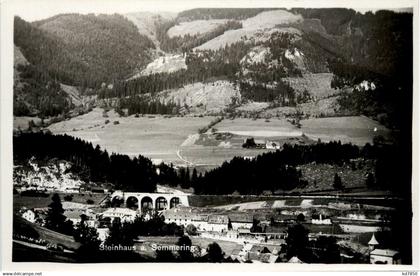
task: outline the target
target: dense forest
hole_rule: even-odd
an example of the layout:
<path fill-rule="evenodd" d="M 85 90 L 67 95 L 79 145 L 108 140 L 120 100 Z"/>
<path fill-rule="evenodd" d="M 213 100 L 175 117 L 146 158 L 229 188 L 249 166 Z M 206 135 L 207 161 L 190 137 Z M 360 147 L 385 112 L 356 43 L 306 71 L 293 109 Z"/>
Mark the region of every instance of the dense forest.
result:
<path fill-rule="evenodd" d="M 181 107 L 180 105 L 176 103 L 171 101 L 166 103 L 162 101 L 155 99 L 151 99 L 148 97 L 134 96 L 127 98 L 122 98 L 119 102 L 118 106 L 115 110 L 119 113 L 122 113 L 122 110 L 127 109 L 127 115 L 138 114 L 164 114 L 175 115 L 180 113 Z"/>
<path fill-rule="evenodd" d="M 14 99 L 13 114 L 16 116 L 27 116 L 29 115 L 42 117 L 54 116 L 68 112 L 73 106 L 71 102 L 67 97 L 66 93 L 61 90 L 60 84 L 55 81 L 48 73 L 41 68 L 28 64 L 30 65 L 18 65 L 16 69 L 19 73 L 19 83 L 15 83 L 14 92 Z"/>
<path fill-rule="evenodd" d="M 42 67 L 55 79 L 66 84 L 95 88 L 99 88 L 103 82 L 109 83 L 129 77 L 135 70 L 145 65 L 151 60 L 147 51 L 155 47 L 147 36 L 141 36 L 134 24 L 121 15 L 96 15 L 63 14 L 30 24 L 19 17 L 15 17 L 14 39 L 15 45 L 19 47 L 30 63 Z"/>

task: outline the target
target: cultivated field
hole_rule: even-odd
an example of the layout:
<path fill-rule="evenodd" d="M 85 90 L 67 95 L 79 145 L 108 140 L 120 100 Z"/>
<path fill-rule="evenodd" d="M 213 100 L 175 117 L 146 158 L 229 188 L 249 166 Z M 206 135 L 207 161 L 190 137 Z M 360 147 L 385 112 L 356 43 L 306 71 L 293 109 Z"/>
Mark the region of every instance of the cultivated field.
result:
<path fill-rule="evenodd" d="M 243 118 L 238 118 L 233 120 L 224 120 L 220 123 L 215 126 L 218 132 L 228 132 L 236 135 L 258 137 L 264 138 L 277 137 L 294 137 L 303 135 L 301 130 L 294 126 L 285 119 L 272 119 L 268 120 L 262 119 L 257 119 L 255 120 Z"/>
<path fill-rule="evenodd" d="M 115 152 L 132 156 L 136 156 L 141 154 L 157 161 L 162 160 L 168 162 L 175 162 L 179 159 L 177 155 L 177 151 L 179 147 L 183 142 L 191 134 L 197 133 L 198 129 L 207 125 L 215 118 L 210 116 L 202 117 L 173 117 L 171 118 L 158 115 L 140 117 L 136 119 L 134 116 L 124 117 L 120 117 L 113 111 L 108 112 L 107 118 L 103 118 L 103 109 L 96 108 L 90 113 L 51 125 L 49 128 L 54 134 L 68 134 L 99 145 L 109 152 Z M 105 124 L 106 119 L 111 122 Z"/>

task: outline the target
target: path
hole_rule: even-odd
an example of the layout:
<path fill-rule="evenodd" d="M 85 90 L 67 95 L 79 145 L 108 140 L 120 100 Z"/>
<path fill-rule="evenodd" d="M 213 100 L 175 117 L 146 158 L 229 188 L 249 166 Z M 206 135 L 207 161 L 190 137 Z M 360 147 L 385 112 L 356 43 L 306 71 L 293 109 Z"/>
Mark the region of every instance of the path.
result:
<path fill-rule="evenodd" d="M 181 151 L 179 148 L 176 152 L 177 155 L 179 159 L 186 163 L 187 165 L 194 166 L 194 163 L 191 162 L 187 160 L 181 156 Z"/>

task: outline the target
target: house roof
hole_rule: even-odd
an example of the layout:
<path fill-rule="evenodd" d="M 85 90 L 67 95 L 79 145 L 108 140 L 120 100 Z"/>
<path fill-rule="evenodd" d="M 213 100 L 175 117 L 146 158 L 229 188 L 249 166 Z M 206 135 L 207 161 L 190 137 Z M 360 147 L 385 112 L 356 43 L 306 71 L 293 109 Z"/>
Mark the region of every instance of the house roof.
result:
<path fill-rule="evenodd" d="M 304 262 L 300 260 L 297 256 L 295 256 L 291 258 L 288 262 L 289 263 L 304 263 Z"/>
<path fill-rule="evenodd" d="M 137 214 L 136 211 L 126 208 L 110 208 L 108 209 L 101 214 L 104 215 L 116 215 L 114 214 L 120 215 L 135 216 Z"/>
<path fill-rule="evenodd" d="M 387 249 L 375 249 L 369 254 L 371 255 L 384 256 L 389 257 L 393 257 L 398 254 L 399 254 L 399 252 L 395 250 Z"/>
<path fill-rule="evenodd" d="M 252 223 L 253 221 L 253 216 L 252 214 L 242 213 L 233 213 L 228 215 L 231 222 L 237 222 Z"/>
<path fill-rule="evenodd" d="M 208 223 L 221 224 L 227 224 L 229 221 L 229 219 L 227 215 L 209 215 L 208 219 Z"/>
<path fill-rule="evenodd" d="M 263 254 L 259 255 L 259 260 L 264 263 L 275 263 L 277 261 L 278 257 L 278 256 L 268 253 L 269 254 Z"/>

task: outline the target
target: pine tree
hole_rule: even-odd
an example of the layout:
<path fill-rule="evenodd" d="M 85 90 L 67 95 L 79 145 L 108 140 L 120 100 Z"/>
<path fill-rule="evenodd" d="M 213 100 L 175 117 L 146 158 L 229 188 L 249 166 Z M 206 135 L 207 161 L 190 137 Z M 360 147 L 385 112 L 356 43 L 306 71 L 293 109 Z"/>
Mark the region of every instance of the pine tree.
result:
<path fill-rule="evenodd" d="M 333 185 L 334 189 L 341 190 L 345 187 L 343 186 L 342 182 L 341 177 L 336 173 L 334 176 L 334 180 Z"/>
<path fill-rule="evenodd" d="M 374 175 L 370 172 L 369 172 L 366 178 L 366 186 L 369 188 L 371 188 L 375 186 L 375 182 Z"/>
<path fill-rule="evenodd" d="M 60 197 L 56 192 L 52 197 L 52 201 L 49 205 L 49 210 L 46 219 L 46 227 L 52 230 L 56 231 L 60 231 L 62 230 L 65 223 L 66 218 L 64 215 L 64 210 L 62 206 Z"/>

